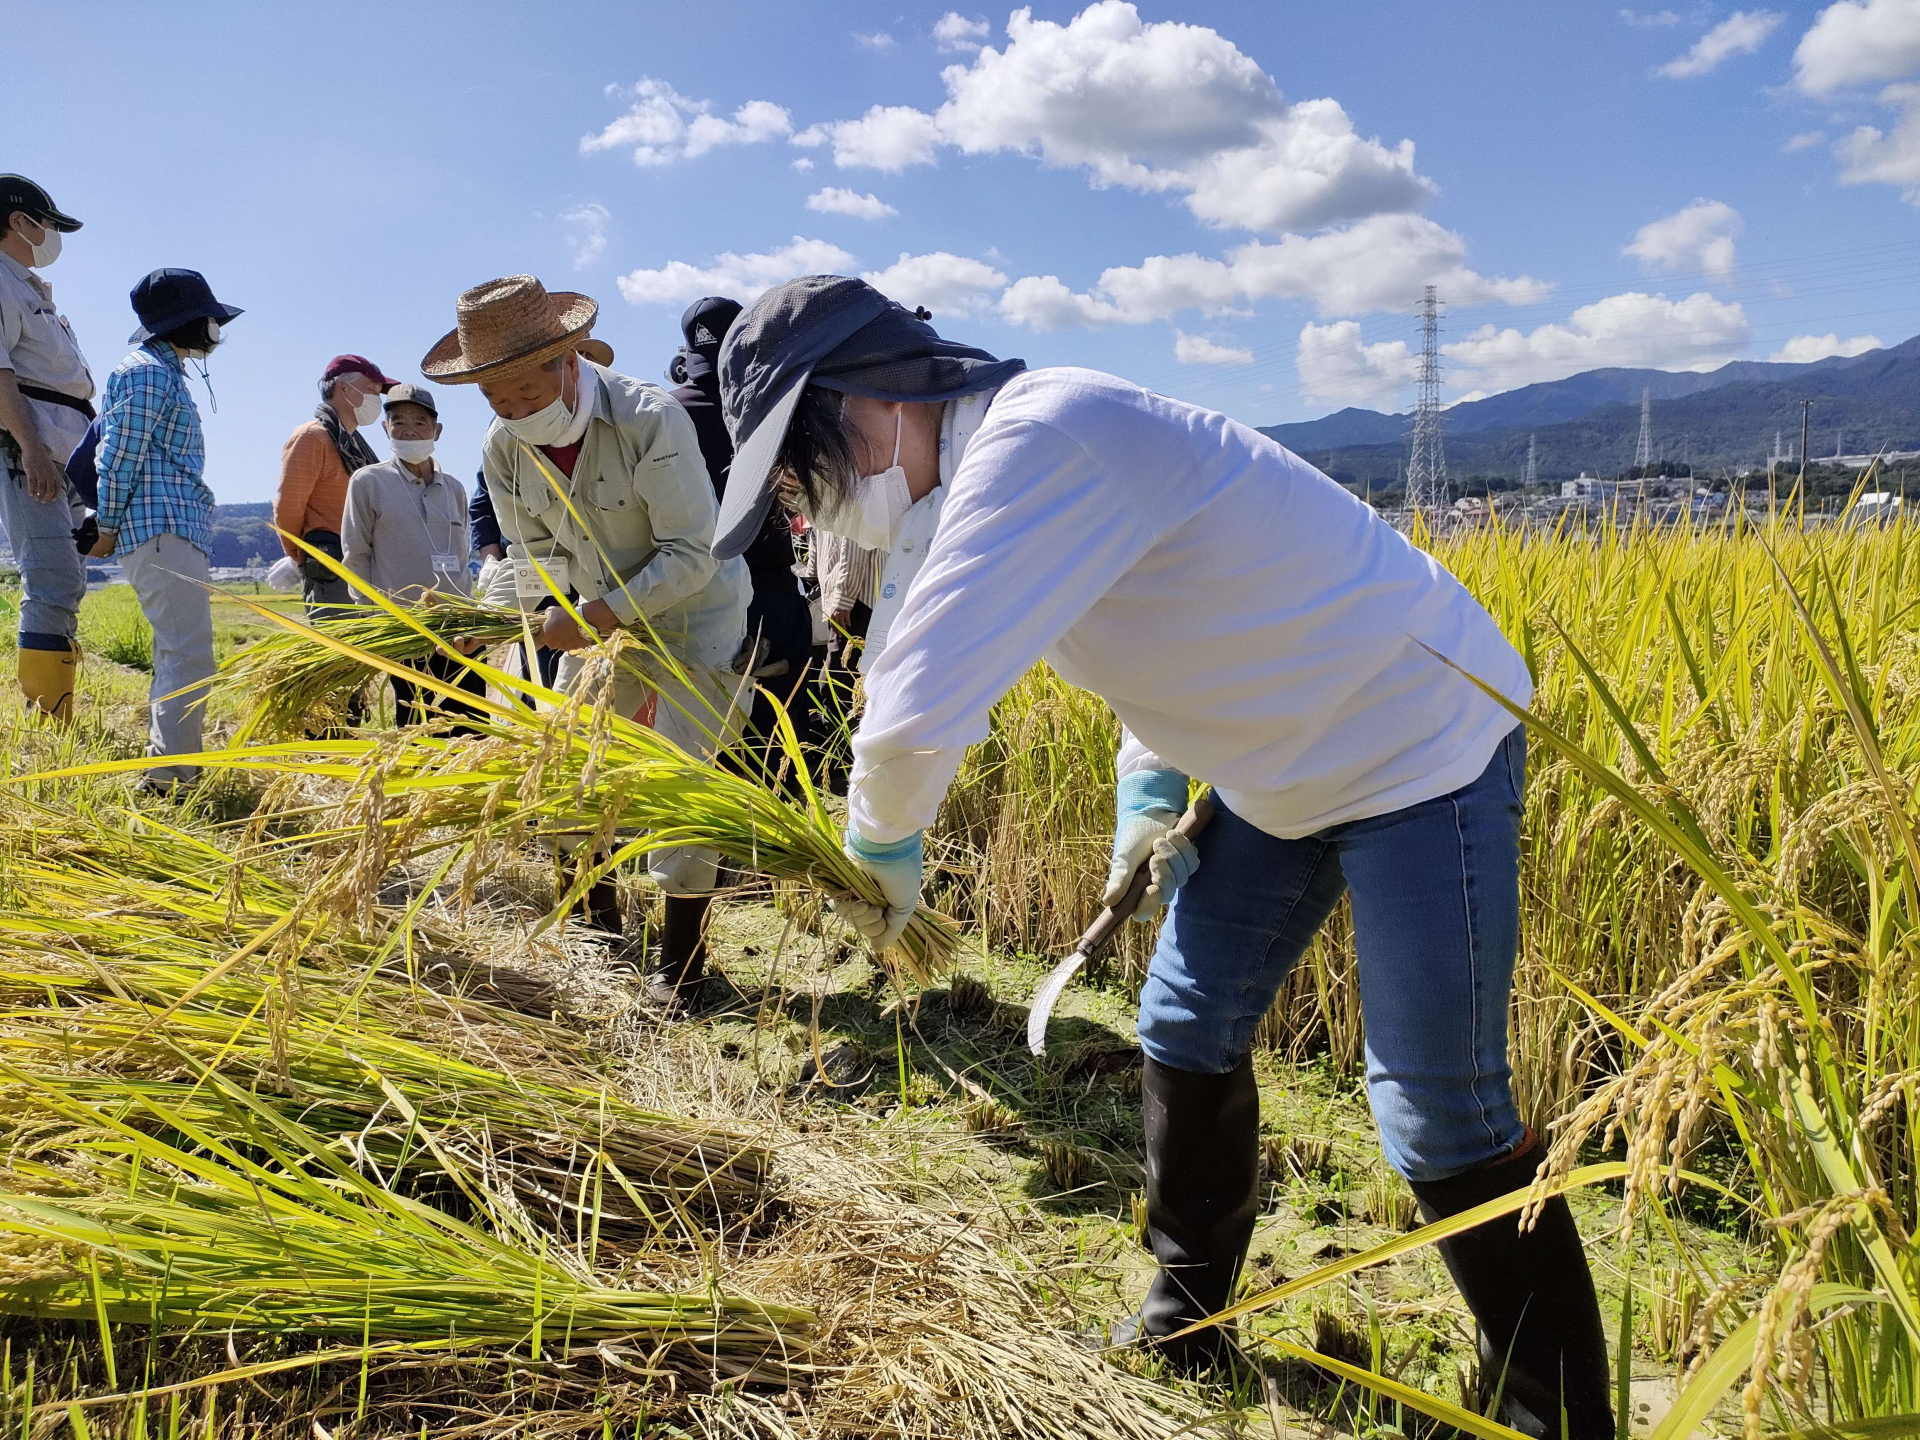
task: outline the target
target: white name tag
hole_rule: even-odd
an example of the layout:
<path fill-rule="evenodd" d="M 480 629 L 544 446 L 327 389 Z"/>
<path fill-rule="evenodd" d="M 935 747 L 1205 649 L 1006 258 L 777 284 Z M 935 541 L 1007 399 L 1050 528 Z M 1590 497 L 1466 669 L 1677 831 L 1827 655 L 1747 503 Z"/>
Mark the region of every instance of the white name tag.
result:
<path fill-rule="evenodd" d="M 515 559 L 515 584 L 517 597 L 523 599 L 540 599 L 552 594 L 565 595 L 569 588 L 569 565 L 566 556 L 557 556 L 540 560 L 538 570 L 532 560 Z M 548 578 L 543 579 L 540 569 L 544 569 Z"/>
<path fill-rule="evenodd" d="M 458 557 L 453 552 L 433 552 L 431 556 L 431 567 L 436 574 L 455 575 L 462 573 L 466 567 L 461 564 Z"/>

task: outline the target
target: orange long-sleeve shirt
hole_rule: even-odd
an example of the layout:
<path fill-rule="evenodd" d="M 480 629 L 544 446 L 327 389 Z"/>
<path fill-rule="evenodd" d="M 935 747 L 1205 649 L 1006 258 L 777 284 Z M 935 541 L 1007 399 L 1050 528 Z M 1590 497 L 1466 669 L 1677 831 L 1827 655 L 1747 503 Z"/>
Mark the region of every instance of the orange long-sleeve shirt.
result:
<path fill-rule="evenodd" d="M 317 528 L 340 533 L 350 478 L 322 422 L 315 418 L 295 430 L 283 447 L 281 476 L 274 506 L 274 524 L 282 531 L 297 537 Z M 306 554 L 290 541 L 283 540 L 283 550 L 296 561 L 304 559 Z"/>

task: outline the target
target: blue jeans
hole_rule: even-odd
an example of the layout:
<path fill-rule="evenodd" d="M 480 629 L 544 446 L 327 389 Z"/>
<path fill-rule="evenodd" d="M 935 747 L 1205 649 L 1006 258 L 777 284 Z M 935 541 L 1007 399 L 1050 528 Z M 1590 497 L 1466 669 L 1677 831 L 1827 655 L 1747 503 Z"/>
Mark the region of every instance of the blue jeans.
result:
<path fill-rule="evenodd" d="M 1511 1098 L 1506 1022 L 1517 943 L 1519 838 L 1525 765 L 1524 728 L 1510 732 L 1478 779 L 1447 796 L 1289 841 L 1270 836 L 1223 807 L 1197 842 L 1201 863 L 1192 879 L 1176 892 L 1140 998 L 1139 1033 L 1144 1052 L 1159 1064 L 1196 1073 L 1223 1074 L 1239 1063 L 1286 977 L 1346 890 L 1352 894 L 1370 1101 L 1388 1161 L 1411 1181 L 1441 1180 L 1514 1150 L 1526 1133 Z"/>

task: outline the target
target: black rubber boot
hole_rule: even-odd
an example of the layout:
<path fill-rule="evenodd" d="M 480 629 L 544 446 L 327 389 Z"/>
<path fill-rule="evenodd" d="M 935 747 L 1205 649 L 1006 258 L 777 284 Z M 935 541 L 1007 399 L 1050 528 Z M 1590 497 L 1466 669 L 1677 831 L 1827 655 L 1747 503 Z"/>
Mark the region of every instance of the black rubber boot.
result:
<path fill-rule="evenodd" d="M 624 921 L 617 882 L 610 873 L 593 882 L 584 899 L 583 918 L 588 927 L 618 941 L 624 934 Z"/>
<path fill-rule="evenodd" d="M 666 896 L 663 905 L 660 964 L 646 978 L 647 997 L 670 1011 L 684 1011 L 697 997 L 702 987 L 707 959 L 705 924 L 712 896 Z"/>
<path fill-rule="evenodd" d="M 1149 1244 L 1161 1267 L 1139 1312 L 1113 1329 L 1112 1343 L 1149 1345 L 1162 1351 L 1176 1368 L 1193 1371 L 1224 1362 L 1232 1355 L 1231 1330 L 1214 1327 L 1166 1343 L 1161 1340 L 1230 1304 L 1253 1230 L 1257 1208 L 1259 1096 L 1249 1056 L 1224 1075 L 1180 1071 L 1145 1058 L 1142 1089 L 1146 1151 L 1146 1201 Z"/>
<path fill-rule="evenodd" d="M 1504 1422 L 1526 1434 L 1558 1439 L 1564 1434 L 1567 1440 L 1609 1440 L 1616 1434 L 1608 1378 L 1607 1343 L 1584 1247 L 1564 1196 L 1548 1200 L 1531 1231 L 1520 1234 L 1516 1214 L 1500 1217 L 1437 1245 L 1449 1272 L 1479 1323 L 1482 1400 L 1500 1394 Z M 1412 1183 L 1423 1217 L 1430 1222 L 1465 1211 L 1530 1184 L 1545 1150 L 1531 1130 L 1519 1149 L 1449 1180 Z"/>

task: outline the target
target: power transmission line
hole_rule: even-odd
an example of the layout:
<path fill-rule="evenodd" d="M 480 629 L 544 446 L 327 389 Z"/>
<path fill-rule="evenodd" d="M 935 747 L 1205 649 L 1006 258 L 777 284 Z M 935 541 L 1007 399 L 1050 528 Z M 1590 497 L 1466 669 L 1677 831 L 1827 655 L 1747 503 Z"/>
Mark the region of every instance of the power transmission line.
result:
<path fill-rule="evenodd" d="M 1438 344 L 1440 304 L 1435 287 L 1429 284 L 1425 287 L 1421 306 L 1422 326 L 1422 348 L 1418 384 L 1418 392 L 1406 486 L 1406 502 L 1411 508 L 1436 509 L 1446 504 L 1447 475 L 1441 405 L 1439 395 L 1443 373 Z"/>

